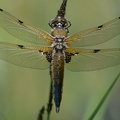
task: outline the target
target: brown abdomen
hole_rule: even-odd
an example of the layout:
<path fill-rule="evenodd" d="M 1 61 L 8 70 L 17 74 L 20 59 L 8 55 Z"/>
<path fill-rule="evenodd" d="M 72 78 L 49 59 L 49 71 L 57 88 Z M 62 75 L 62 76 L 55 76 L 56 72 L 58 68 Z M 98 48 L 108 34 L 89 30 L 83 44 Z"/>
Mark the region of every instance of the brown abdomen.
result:
<path fill-rule="evenodd" d="M 58 51 L 59 52 L 54 53 L 53 57 L 52 60 L 53 58 L 52 63 L 52 72 L 53 84 L 54 98 L 55 103 L 56 107 L 56 112 L 59 112 L 60 105 L 62 97 L 62 88 L 63 84 L 64 70 L 64 54 L 62 52 Z"/>

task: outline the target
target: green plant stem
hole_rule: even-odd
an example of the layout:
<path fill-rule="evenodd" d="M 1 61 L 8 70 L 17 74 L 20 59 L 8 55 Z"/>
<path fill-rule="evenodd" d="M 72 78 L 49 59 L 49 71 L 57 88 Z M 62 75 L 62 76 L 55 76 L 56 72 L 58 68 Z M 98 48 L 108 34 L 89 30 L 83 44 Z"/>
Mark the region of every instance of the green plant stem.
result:
<path fill-rule="evenodd" d="M 103 104 L 108 96 L 113 87 L 119 78 L 120 77 L 120 73 L 119 73 L 111 85 L 108 89 L 103 97 L 95 109 L 91 115 L 88 119 L 89 120 L 93 120 L 93 119 Z"/>
<path fill-rule="evenodd" d="M 40 111 L 38 116 L 38 120 L 43 120 L 44 110 L 45 112 L 45 107 L 43 106 Z"/>
<path fill-rule="evenodd" d="M 52 62 L 50 65 L 50 88 L 49 95 L 49 99 L 47 107 L 47 120 L 50 120 L 50 115 L 52 108 L 53 103 L 52 105 L 53 94 L 52 92 L 53 86 L 52 88 L 53 83 L 52 76 L 52 72 L 51 68 L 52 66 Z"/>

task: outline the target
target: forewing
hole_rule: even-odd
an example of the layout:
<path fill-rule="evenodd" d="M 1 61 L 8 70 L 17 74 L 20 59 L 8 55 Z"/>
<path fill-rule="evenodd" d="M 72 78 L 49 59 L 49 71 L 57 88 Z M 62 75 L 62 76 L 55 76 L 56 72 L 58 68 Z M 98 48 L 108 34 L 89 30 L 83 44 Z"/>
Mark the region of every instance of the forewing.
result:
<path fill-rule="evenodd" d="M 72 35 L 67 38 L 66 39 L 66 43 L 70 46 L 74 47 L 89 46 L 100 44 L 105 42 L 111 39 L 119 34 L 120 34 L 120 17 L 115 19 L 114 19 L 104 24 L 97 27 L 92 28 L 87 30 L 82 31 L 76 34 Z"/>
<path fill-rule="evenodd" d="M 120 64 L 120 48 L 104 49 L 94 49 L 96 50 L 88 49 L 72 49 L 68 48 L 67 51 L 69 54 L 70 52 L 72 56 L 71 57 L 71 61 L 68 63 L 66 63 L 66 68 L 70 70 L 71 71 L 76 71 L 74 72 L 83 71 L 93 71 L 102 69 L 113 66 Z"/>
<path fill-rule="evenodd" d="M 14 64 L 20 66 L 30 68 L 39 69 L 43 70 L 41 69 L 47 69 L 49 66 L 49 64 L 47 60 L 46 59 L 46 55 L 42 53 L 46 52 L 50 52 L 51 50 L 51 48 L 49 47 L 32 47 L 20 45 L 12 44 L 10 43 L 0 42 L 0 59 L 1 59 Z"/>
<path fill-rule="evenodd" d="M 40 29 L 38 29 L 29 25 L 18 19 L 13 16 L 7 12 L 1 9 L 0 10 L 0 27 L 1 27 L 6 30 L 6 31 L 12 35 L 17 38 L 25 41 L 35 43 L 33 44 L 49 45 L 53 42 L 53 37 L 44 31 Z"/>

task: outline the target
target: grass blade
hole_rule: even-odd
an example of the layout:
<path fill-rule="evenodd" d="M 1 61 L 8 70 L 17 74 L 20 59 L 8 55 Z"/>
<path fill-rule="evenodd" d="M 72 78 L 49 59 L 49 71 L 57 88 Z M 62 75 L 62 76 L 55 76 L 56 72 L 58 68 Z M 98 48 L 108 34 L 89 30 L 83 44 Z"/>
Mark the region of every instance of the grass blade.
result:
<path fill-rule="evenodd" d="M 120 73 L 119 73 L 111 85 L 108 89 L 103 97 L 100 101 L 99 103 L 91 115 L 88 119 L 89 120 L 93 120 L 93 119 L 99 110 L 102 106 L 109 94 L 115 84 L 120 77 Z"/>

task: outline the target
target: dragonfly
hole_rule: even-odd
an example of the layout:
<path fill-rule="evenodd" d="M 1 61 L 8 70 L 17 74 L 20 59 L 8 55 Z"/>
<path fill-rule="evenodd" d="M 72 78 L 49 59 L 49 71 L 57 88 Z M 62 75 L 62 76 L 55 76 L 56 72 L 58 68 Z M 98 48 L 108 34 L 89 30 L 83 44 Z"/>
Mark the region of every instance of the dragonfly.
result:
<path fill-rule="evenodd" d="M 79 32 L 69 36 L 68 34 L 69 32 L 69 27 L 71 26 L 71 22 L 65 18 L 66 10 L 67 0 L 63 0 L 63 1 L 57 13 L 56 17 L 52 19 L 49 21 L 49 25 L 52 29 L 51 34 L 48 33 L 41 29 L 32 26 L 23 22 L 22 20 L 18 19 L 4 10 L 0 8 L 0 27 L 1 27 L 10 34 L 19 39 L 30 43 L 33 43 L 33 46 L 21 45 L 12 43 L 0 42 L 0 59 L 4 60 L 13 64 L 24 67 L 29 68 L 44 70 L 50 68 L 51 73 L 51 77 L 53 81 L 53 95 L 56 108 L 56 111 L 59 112 L 61 102 L 62 98 L 62 93 L 64 73 L 64 69 L 66 68 L 71 71 L 75 72 L 86 71 L 93 71 L 102 69 L 120 64 L 120 48 L 97 49 L 89 49 L 84 47 L 87 47 L 97 45 L 106 42 L 111 39 L 120 34 L 120 17 L 114 19 L 104 24 L 85 30 Z"/>

